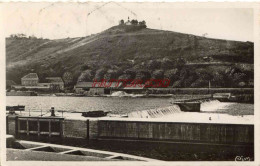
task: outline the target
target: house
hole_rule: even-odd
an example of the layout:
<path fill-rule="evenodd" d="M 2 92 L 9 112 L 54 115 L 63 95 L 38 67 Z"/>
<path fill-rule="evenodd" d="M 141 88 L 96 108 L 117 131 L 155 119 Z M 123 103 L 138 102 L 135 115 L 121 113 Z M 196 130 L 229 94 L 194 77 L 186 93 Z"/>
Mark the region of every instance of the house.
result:
<path fill-rule="evenodd" d="M 49 84 L 49 88 L 52 90 L 64 90 L 64 83 L 61 77 L 46 77 L 47 83 Z"/>
<path fill-rule="evenodd" d="M 127 25 L 132 25 L 130 21 L 129 20 L 124 24 Z"/>
<path fill-rule="evenodd" d="M 26 89 L 28 89 L 36 91 L 56 91 L 64 90 L 64 83 L 61 77 L 47 77 L 46 80 L 48 80 L 44 83 L 40 83 L 39 80 L 38 75 L 35 73 L 30 73 L 25 76 L 21 78 L 21 85 L 12 85 L 11 87 L 17 90 Z"/>
<path fill-rule="evenodd" d="M 114 82 L 82 82 L 78 82 L 74 87 L 75 92 L 79 94 L 95 95 L 110 94 L 111 94 L 113 89 L 115 89 L 119 88 L 122 84 L 120 81 L 120 83 Z"/>
<path fill-rule="evenodd" d="M 124 23 L 126 24 L 124 25 L 132 25 L 129 19 L 129 18 L 128 16 L 128 21 Z"/>
<path fill-rule="evenodd" d="M 74 87 L 75 92 L 79 94 L 83 94 L 85 91 L 89 91 L 89 90 L 92 86 L 93 82 L 78 82 Z"/>
<path fill-rule="evenodd" d="M 75 92 L 79 94 L 94 95 L 106 94 L 105 93 L 105 88 L 103 87 L 96 86 L 96 87 L 92 85 L 95 83 L 91 82 L 78 82 L 74 87 Z"/>
<path fill-rule="evenodd" d="M 37 74 L 35 73 L 30 73 L 21 78 L 21 82 L 23 86 L 37 86 L 39 82 L 39 79 Z"/>
<path fill-rule="evenodd" d="M 145 84 L 133 85 L 129 84 L 127 85 L 121 90 L 124 91 L 127 93 L 137 93 L 135 94 L 145 93 L 146 91 Z"/>

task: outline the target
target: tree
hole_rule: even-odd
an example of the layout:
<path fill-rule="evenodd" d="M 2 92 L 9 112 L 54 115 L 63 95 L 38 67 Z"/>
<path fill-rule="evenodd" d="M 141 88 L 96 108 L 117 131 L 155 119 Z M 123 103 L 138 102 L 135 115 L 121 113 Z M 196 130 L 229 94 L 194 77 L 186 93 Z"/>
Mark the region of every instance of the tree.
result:
<path fill-rule="evenodd" d="M 63 81 L 64 81 L 64 85 L 67 86 L 67 85 L 71 85 L 71 84 L 73 81 L 73 76 L 71 72 L 68 71 L 64 73 L 62 77 Z"/>
<path fill-rule="evenodd" d="M 240 87 L 245 87 L 246 85 L 246 83 L 244 82 L 239 82 L 238 85 Z"/>
<path fill-rule="evenodd" d="M 119 22 L 119 25 L 123 25 L 124 24 L 124 20 L 122 18 Z"/>
<path fill-rule="evenodd" d="M 177 88 L 181 87 L 181 82 L 182 84 L 181 80 L 177 80 L 179 81 L 175 81 L 172 86 L 173 88 Z"/>
<path fill-rule="evenodd" d="M 157 70 L 155 70 L 152 74 L 152 78 L 157 79 L 162 79 L 164 74 L 164 71 L 159 69 Z"/>
<path fill-rule="evenodd" d="M 248 82 L 248 86 L 250 87 L 254 87 L 254 80 L 253 79 L 249 79 Z"/>
<path fill-rule="evenodd" d="M 138 71 L 135 78 L 137 80 L 142 80 L 142 82 L 144 82 L 151 78 L 151 74 L 147 71 L 143 70 L 142 71 Z"/>
<path fill-rule="evenodd" d="M 182 83 L 183 83 L 183 86 L 187 88 L 190 87 L 191 87 L 192 84 L 196 78 L 194 75 L 193 75 L 189 76 L 189 77 L 184 79 Z"/>
<path fill-rule="evenodd" d="M 212 76 L 209 70 L 208 69 L 200 68 L 201 69 L 197 69 L 195 73 L 196 73 L 197 77 L 198 77 L 204 80 L 208 81 L 212 79 Z"/>
<path fill-rule="evenodd" d="M 146 28 L 147 26 L 146 27 L 146 23 L 143 19 L 143 21 L 140 21 L 139 24 L 140 26 Z"/>
<path fill-rule="evenodd" d="M 134 25 L 138 25 L 138 21 L 133 19 L 132 21 L 131 19 L 131 24 Z"/>
<path fill-rule="evenodd" d="M 85 72 L 84 70 L 78 78 L 78 81 L 76 82 L 85 82 L 92 81 L 93 73 L 92 75 L 92 70 L 85 70 Z"/>
<path fill-rule="evenodd" d="M 105 75 L 104 74 L 104 79 L 109 80 L 113 79 L 117 79 L 118 75 L 118 71 L 116 70 L 109 69 Z"/>
<path fill-rule="evenodd" d="M 196 79 L 198 80 L 192 81 L 192 82 L 190 86 L 190 87 L 195 88 L 196 87 L 197 88 L 208 87 L 209 82 L 208 81 L 201 78 Z"/>
<path fill-rule="evenodd" d="M 125 79 L 131 79 L 131 75 L 129 74 L 123 74 L 119 76 L 118 80 L 125 80 L 123 79 L 127 80 Z"/>
<path fill-rule="evenodd" d="M 20 34 L 16 34 L 15 37 L 20 38 L 25 38 L 27 36 L 25 34 L 21 33 Z"/>
<path fill-rule="evenodd" d="M 156 60 L 152 60 L 148 61 L 148 63 L 147 65 L 148 69 L 152 70 L 160 68 L 161 64 L 161 62 Z"/>
<path fill-rule="evenodd" d="M 33 35 L 29 36 L 29 39 L 37 39 L 37 37 Z"/>
<path fill-rule="evenodd" d="M 226 85 L 225 84 L 224 73 L 222 73 L 218 71 L 217 71 L 213 73 L 213 77 L 211 81 L 213 85 L 213 86 L 218 87 L 218 86 L 222 87 Z"/>
<path fill-rule="evenodd" d="M 102 68 L 100 70 L 99 68 L 96 72 L 94 79 L 98 81 L 99 81 L 104 78 L 105 72 L 106 74 L 106 69 Z"/>
<path fill-rule="evenodd" d="M 234 73 L 233 78 L 234 81 L 236 82 L 240 82 L 245 80 L 246 76 L 246 74 L 242 73 L 238 72 L 240 73 Z"/>
<path fill-rule="evenodd" d="M 131 69 L 127 69 L 124 73 L 130 75 L 131 77 L 130 76 L 131 79 L 135 78 L 136 74 L 136 72 L 135 71 Z"/>
<path fill-rule="evenodd" d="M 225 78 L 226 83 L 229 87 L 240 86 L 241 86 L 241 84 L 239 85 L 240 82 L 246 82 L 246 81 L 248 78 L 249 77 L 238 68 L 236 67 L 229 67 L 229 68 L 225 70 L 226 80 Z"/>
<path fill-rule="evenodd" d="M 183 66 L 187 63 L 186 62 L 182 57 L 181 57 L 177 58 L 177 59 L 175 63 L 175 66 L 179 69 L 181 69 L 183 67 L 185 67 Z"/>
<path fill-rule="evenodd" d="M 187 68 L 182 68 L 184 69 L 180 70 L 179 76 L 180 80 L 183 80 L 189 76 L 189 70 L 185 69 Z"/>
<path fill-rule="evenodd" d="M 164 79 L 169 79 L 171 81 L 170 84 L 171 85 L 172 85 L 174 81 L 178 79 L 178 74 L 177 76 L 178 70 L 177 68 L 174 69 L 168 70 L 165 72 L 164 73 Z"/>
<path fill-rule="evenodd" d="M 168 69 L 172 68 L 174 65 L 173 61 L 171 61 L 171 60 L 167 58 L 163 58 L 161 62 L 161 66 L 162 68 L 167 70 Z"/>
<path fill-rule="evenodd" d="M 86 69 L 90 69 L 90 68 L 87 64 L 83 64 L 85 65 L 82 65 L 80 69 L 83 71 L 88 70 Z"/>

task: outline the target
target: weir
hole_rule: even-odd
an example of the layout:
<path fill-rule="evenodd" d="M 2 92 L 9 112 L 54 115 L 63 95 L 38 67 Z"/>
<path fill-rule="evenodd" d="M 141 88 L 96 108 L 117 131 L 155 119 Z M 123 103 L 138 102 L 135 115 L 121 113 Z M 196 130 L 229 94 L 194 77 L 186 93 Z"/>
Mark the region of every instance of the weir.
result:
<path fill-rule="evenodd" d="M 201 98 L 185 100 L 179 100 L 171 103 L 174 105 L 167 107 L 160 108 L 145 110 L 140 111 L 136 111 L 129 113 L 128 112 L 128 117 L 131 118 L 159 118 L 178 113 L 185 112 L 200 112 L 201 110 L 201 106 L 202 104 L 204 108 L 205 103 L 207 103 L 213 101 L 217 102 L 217 100 L 213 100 L 212 98 L 208 97 L 204 98 Z"/>
<path fill-rule="evenodd" d="M 153 109 L 138 111 L 133 112 L 128 114 L 128 117 L 131 118 L 158 118 L 172 114 L 179 113 L 181 112 L 181 110 L 179 106 L 177 105 L 172 105 L 172 106 L 161 108 Z"/>

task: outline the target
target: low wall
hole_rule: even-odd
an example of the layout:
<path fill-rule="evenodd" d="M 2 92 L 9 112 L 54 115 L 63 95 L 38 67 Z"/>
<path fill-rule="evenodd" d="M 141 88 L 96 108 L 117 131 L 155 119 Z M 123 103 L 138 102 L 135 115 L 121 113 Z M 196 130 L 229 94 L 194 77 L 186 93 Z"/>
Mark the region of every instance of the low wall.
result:
<path fill-rule="evenodd" d="M 98 123 L 98 138 L 107 139 L 116 139 L 149 140 L 169 141 L 178 142 L 187 142 L 210 143 L 233 144 L 252 144 L 254 141 L 254 125 L 226 124 L 221 124 L 199 123 L 159 122 L 123 121 L 100 120 Z"/>
<path fill-rule="evenodd" d="M 98 133 L 97 126 L 97 120 L 77 120 L 65 119 L 63 122 L 63 137 L 72 138 L 80 138 L 89 139 L 93 139 L 97 138 L 97 131 Z"/>
<path fill-rule="evenodd" d="M 199 143 L 220 144 L 237 145 L 242 144 L 246 145 L 248 144 L 252 145 L 254 142 L 254 125 L 246 124 L 235 124 L 201 123 L 174 122 L 150 121 L 134 121 L 126 119 L 118 120 L 87 119 L 85 120 L 48 118 L 34 117 L 25 117 L 7 116 L 7 133 L 16 136 L 20 134 L 24 134 L 28 136 L 33 135 L 46 135 L 50 137 L 55 136 L 59 136 L 63 138 L 76 138 L 91 139 L 134 140 L 163 141 L 178 142 Z"/>
<path fill-rule="evenodd" d="M 63 136 L 66 137 L 82 138 L 86 138 L 87 136 L 87 125 L 86 121 L 80 120 L 69 120 L 65 119 L 63 122 Z"/>
<path fill-rule="evenodd" d="M 8 115 L 10 116 L 6 116 L 6 132 L 7 134 L 17 136 L 17 125 L 18 127 L 17 121 L 18 117 L 16 116 Z"/>

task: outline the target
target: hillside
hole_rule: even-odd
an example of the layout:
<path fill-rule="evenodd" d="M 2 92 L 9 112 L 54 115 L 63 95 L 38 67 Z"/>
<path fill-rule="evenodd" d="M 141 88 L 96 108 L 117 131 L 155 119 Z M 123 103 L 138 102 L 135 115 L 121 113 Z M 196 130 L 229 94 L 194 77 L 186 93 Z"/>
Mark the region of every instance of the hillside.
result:
<path fill-rule="evenodd" d="M 37 72 L 41 80 L 48 76 L 63 76 L 64 72 L 69 72 L 73 77 L 73 82 L 68 83 L 72 86 L 78 81 L 91 81 L 92 79 L 113 78 L 138 78 L 142 79 L 155 78 L 171 78 L 171 84 L 175 87 L 204 87 L 208 85 L 208 80 L 212 81 L 214 87 L 253 87 L 253 49 L 254 45 L 250 42 L 242 42 L 225 40 L 213 39 L 168 31 L 157 30 L 145 28 L 140 29 L 134 26 L 119 25 L 113 27 L 98 34 L 79 38 L 70 38 L 54 40 L 29 38 L 6 38 L 6 46 L 7 80 L 12 80 L 19 84 L 22 76 L 32 71 Z"/>

